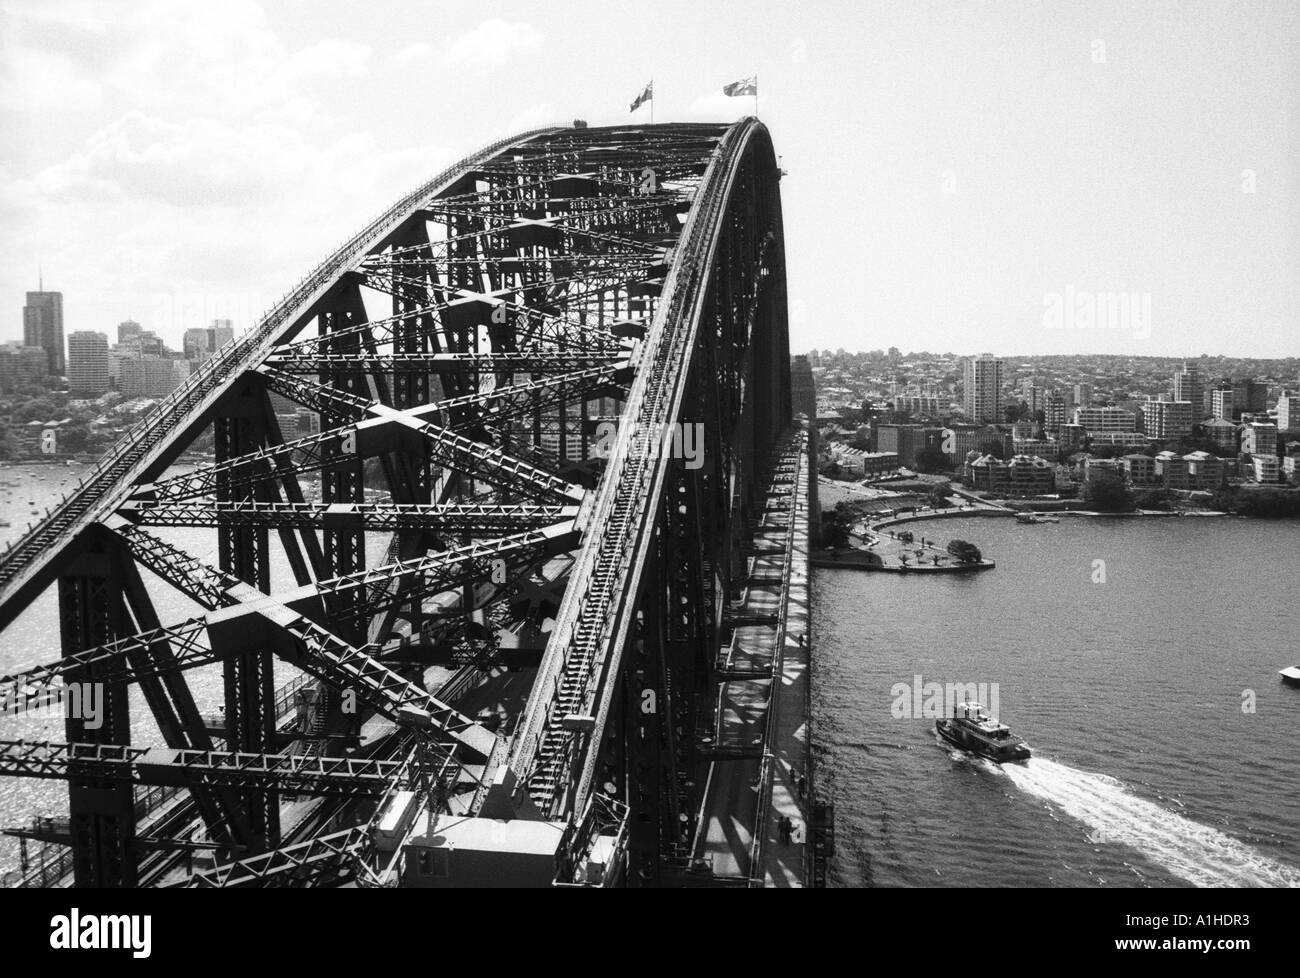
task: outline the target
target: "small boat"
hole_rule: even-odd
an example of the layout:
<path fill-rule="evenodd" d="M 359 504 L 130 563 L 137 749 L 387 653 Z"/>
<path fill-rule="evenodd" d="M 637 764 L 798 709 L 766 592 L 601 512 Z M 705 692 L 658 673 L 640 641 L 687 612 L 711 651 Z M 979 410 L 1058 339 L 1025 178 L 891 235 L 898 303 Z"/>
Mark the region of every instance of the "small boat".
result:
<path fill-rule="evenodd" d="M 999 763 L 1029 759 L 1031 755 L 1030 747 L 1023 739 L 1012 734 L 1007 726 L 990 717 L 981 703 L 968 701 L 955 707 L 952 719 L 941 719 L 936 721 L 937 733 L 947 741 L 957 747 Z"/>
<path fill-rule="evenodd" d="M 1016 522 L 1023 524 L 1059 523 L 1059 517 L 1052 517 L 1030 512 L 1024 512 L 1016 515 Z"/>
<path fill-rule="evenodd" d="M 1283 682 L 1291 686 L 1300 687 L 1300 667 L 1296 666 L 1291 666 L 1283 669 L 1279 670 L 1279 674 L 1282 678 Z"/>

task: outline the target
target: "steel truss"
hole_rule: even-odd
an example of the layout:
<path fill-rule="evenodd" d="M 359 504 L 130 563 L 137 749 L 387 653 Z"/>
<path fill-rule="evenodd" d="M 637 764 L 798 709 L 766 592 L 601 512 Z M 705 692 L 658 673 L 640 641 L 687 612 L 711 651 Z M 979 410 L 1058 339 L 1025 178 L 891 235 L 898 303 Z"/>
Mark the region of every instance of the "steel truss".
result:
<path fill-rule="evenodd" d="M 68 780 L 73 883 L 125 887 L 147 880 L 210 886 L 393 881 L 367 835 L 375 800 L 415 781 L 411 758 L 420 756 L 421 798 L 434 813 L 455 803 L 485 814 L 564 819 L 571 824 L 557 882 L 599 831 L 617 839 L 633 883 L 652 883 L 692 833 L 701 753 L 693 733 L 706 718 L 716 645 L 732 581 L 744 578 L 742 543 L 767 455 L 791 420 L 778 171 L 767 130 L 752 118 L 736 124 L 539 130 L 496 143 L 417 188 L 343 245 L 246 334 L 217 352 L 106 456 L 67 499 L 0 556 L 0 630 L 48 592 L 57 593 L 61 639 L 44 664 L 0 679 L 0 713 L 21 713 L 84 681 L 104 685 L 106 721 L 96 729 L 69 718 L 64 743 L 0 741 L 0 774 Z M 387 652 L 435 645 L 456 647 L 452 662 L 507 662 L 507 646 L 541 656 L 526 707 L 498 733 L 423 689 L 420 672 Z M 273 680 L 276 659 L 300 669 L 317 695 L 312 723 L 285 735 Z M 185 875 L 147 854 L 184 846 L 200 826 L 231 862 Z M 198 666 L 220 667 L 224 715 L 200 716 L 189 684 Z M 132 745 L 128 687 L 140 686 L 164 745 Z M 136 789 L 145 784 L 177 789 L 172 808 L 138 831 Z M 171 586 L 198 608 L 187 620 L 161 623 L 148 588 Z M 391 724 L 363 758 L 344 754 L 373 715 Z M 282 825 L 284 794 L 321 799 L 311 818 Z M 214 431 L 215 457 L 174 470 L 198 434 Z M 665 453 L 665 431 L 686 426 L 699 453 Z M 213 534 L 215 563 L 174 532 Z"/>

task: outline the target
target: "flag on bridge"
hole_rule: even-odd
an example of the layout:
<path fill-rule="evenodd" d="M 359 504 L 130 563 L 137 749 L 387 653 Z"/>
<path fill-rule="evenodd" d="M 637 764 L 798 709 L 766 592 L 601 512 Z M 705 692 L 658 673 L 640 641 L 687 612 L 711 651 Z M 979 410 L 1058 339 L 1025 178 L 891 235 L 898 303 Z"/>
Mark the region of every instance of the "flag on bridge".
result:
<path fill-rule="evenodd" d="M 752 95 L 757 96 L 758 92 L 757 85 L 757 75 L 723 86 L 723 93 L 728 96 L 739 96 Z"/>
<path fill-rule="evenodd" d="M 634 112 L 645 102 L 653 100 L 653 82 L 652 80 L 634 100 L 631 104 L 629 112 Z"/>

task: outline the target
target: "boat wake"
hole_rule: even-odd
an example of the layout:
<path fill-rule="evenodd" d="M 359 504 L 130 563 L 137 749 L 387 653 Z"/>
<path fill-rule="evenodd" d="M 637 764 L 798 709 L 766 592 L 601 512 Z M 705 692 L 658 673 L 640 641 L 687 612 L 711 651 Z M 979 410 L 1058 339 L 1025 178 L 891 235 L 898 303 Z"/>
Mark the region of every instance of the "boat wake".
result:
<path fill-rule="evenodd" d="M 1108 776 L 1079 770 L 1051 761 L 1035 757 L 1023 764 L 1004 765 L 999 768 L 1020 790 L 1050 803 L 1092 830 L 1087 837 L 1095 844 L 1120 843 L 1133 847 L 1157 865 L 1198 886 L 1300 887 L 1300 869 L 1274 861 L 1245 844 L 1213 828 L 1191 820 L 1133 794 L 1121 782 Z"/>

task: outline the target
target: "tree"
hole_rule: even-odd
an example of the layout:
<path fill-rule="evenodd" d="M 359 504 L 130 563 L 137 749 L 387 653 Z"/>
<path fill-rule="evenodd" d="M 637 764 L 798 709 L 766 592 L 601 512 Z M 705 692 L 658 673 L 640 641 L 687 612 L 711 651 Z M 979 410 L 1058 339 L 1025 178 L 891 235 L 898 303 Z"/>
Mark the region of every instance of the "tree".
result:
<path fill-rule="evenodd" d="M 936 449 L 926 449 L 917 453 L 915 461 L 915 467 L 917 471 L 928 474 L 951 471 L 953 467 L 953 461 L 951 457 Z"/>
<path fill-rule="evenodd" d="M 821 543 L 826 546 L 833 547 L 842 547 L 848 545 L 852 524 L 852 517 L 842 502 L 833 510 L 823 510 L 821 522 Z"/>
<path fill-rule="evenodd" d="M 945 508 L 951 505 L 949 498 L 951 491 L 950 483 L 944 482 L 934 484 L 928 492 L 927 502 L 933 508 L 938 509 Z"/>
<path fill-rule="evenodd" d="M 966 541 L 955 539 L 948 543 L 947 549 L 960 563 L 979 563 L 982 559 L 982 554 L 977 546 Z"/>
<path fill-rule="evenodd" d="M 983 441 L 979 445 L 979 449 L 980 453 L 990 455 L 999 460 L 1005 460 L 1005 451 L 1003 441 L 991 439 Z"/>
<path fill-rule="evenodd" d="M 1090 473 L 1085 488 L 1084 499 L 1090 507 L 1099 512 L 1132 512 L 1136 507 L 1134 496 L 1120 475 L 1107 469 Z"/>

